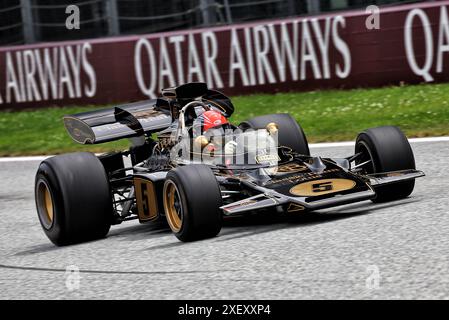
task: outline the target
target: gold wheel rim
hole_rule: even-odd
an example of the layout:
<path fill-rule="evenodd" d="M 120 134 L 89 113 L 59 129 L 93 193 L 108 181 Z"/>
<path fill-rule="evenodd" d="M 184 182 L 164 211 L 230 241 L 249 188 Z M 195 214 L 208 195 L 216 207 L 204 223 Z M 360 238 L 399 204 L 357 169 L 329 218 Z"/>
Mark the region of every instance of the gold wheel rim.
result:
<path fill-rule="evenodd" d="M 178 190 L 173 181 L 167 180 L 164 187 L 164 194 L 163 196 L 164 208 L 168 223 L 173 232 L 179 232 L 181 229 L 183 221 L 183 217 L 182 206 L 180 195 Z"/>
<path fill-rule="evenodd" d="M 45 186 L 44 196 L 45 206 L 46 213 L 49 220 L 51 223 L 53 220 L 54 215 L 53 208 L 53 204 L 52 197 L 49 190 L 48 191 L 48 187 Z"/>
<path fill-rule="evenodd" d="M 46 225 L 47 223 L 50 227 L 53 222 L 54 216 L 54 209 L 52 195 L 49 189 L 49 188 L 45 182 L 41 181 L 40 185 L 39 183 L 38 195 L 39 203 L 40 201 L 39 209 L 41 216 L 47 221 Z"/>

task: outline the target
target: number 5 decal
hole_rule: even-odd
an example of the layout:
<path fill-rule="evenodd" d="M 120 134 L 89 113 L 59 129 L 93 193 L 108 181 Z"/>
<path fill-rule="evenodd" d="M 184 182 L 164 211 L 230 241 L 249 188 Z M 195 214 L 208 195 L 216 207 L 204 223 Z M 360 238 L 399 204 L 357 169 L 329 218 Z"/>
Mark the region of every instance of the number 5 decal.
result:
<path fill-rule="evenodd" d="M 328 191 L 333 190 L 333 185 L 332 181 L 326 181 L 328 182 L 324 182 L 315 184 L 312 185 L 312 191 L 315 193 L 319 193 Z"/>
<path fill-rule="evenodd" d="M 138 211 L 139 221 L 143 222 L 146 221 L 152 220 L 158 217 L 157 199 L 153 182 L 144 179 L 138 178 L 134 178 L 135 191 L 136 197 L 136 202 Z"/>
<path fill-rule="evenodd" d="M 290 191 L 291 194 L 297 196 L 306 197 L 319 196 L 343 191 L 352 189 L 356 186 L 356 182 L 352 180 L 348 179 L 343 179 L 337 178 L 335 179 L 326 179 L 310 181 L 299 184 L 291 188 Z"/>

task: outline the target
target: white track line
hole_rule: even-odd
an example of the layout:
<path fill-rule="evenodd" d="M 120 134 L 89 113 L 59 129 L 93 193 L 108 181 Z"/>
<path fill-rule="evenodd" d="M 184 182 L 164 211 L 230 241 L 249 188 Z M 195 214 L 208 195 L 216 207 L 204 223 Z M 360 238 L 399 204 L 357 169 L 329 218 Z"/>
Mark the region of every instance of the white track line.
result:
<path fill-rule="evenodd" d="M 50 156 L 26 156 L 24 157 L 6 157 L 0 158 L 0 162 L 19 162 L 36 161 L 40 161 L 44 160 L 49 157 L 52 157 Z"/>
<path fill-rule="evenodd" d="M 309 144 L 310 149 L 311 148 L 320 148 L 339 147 L 343 147 L 354 146 L 355 142 L 353 141 L 346 141 L 348 142 L 343 142 L 323 143 Z M 410 144 L 411 143 L 440 142 L 445 142 L 449 141 L 449 137 L 428 137 L 424 138 L 413 138 L 409 139 Z"/>
<path fill-rule="evenodd" d="M 0 162 L 19 162 L 36 161 L 40 161 L 44 160 L 52 155 L 48 155 L 46 156 L 36 156 L 14 157 L 6 157 L 0 158 Z M 309 144 L 310 149 L 319 148 L 342 147 L 347 147 L 354 146 L 355 142 L 351 141 L 343 142 L 321 143 L 317 143 Z M 419 138 L 415 138 L 409 139 L 409 143 L 414 143 L 445 142 L 449 142 L 449 136 L 445 137 L 437 137 Z"/>

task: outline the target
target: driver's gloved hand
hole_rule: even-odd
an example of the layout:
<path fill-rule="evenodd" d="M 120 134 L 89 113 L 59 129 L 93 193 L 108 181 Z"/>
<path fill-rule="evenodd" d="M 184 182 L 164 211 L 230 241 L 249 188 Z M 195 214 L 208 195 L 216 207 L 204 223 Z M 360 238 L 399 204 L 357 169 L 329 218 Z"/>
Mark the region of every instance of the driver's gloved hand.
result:
<path fill-rule="evenodd" d="M 236 152 L 237 148 L 237 143 L 234 141 L 230 141 L 226 143 L 224 148 L 225 154 L 234 154 Z"/>

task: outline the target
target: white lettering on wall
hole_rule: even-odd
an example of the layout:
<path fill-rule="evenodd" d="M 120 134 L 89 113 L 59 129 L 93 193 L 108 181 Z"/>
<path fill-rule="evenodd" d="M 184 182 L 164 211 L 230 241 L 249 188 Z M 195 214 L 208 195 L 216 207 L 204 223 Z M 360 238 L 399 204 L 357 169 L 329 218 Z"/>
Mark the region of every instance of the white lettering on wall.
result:
<path fill-rule="evenodd" d="M 164 37 L 163 36 L 160 40 L 160 44 L 159 65 L 159 88 L 171 87 L 175 85 L 175 81 L 172 68 L 171 63 L 167 49 L 166 42 Z M 167 83 L 163 80 L 167 77 Z"/>
<path fill-rule="evenodd" d="M 22 95 L 16 75 L 14 64 L 11 52 L 7 52 L 6 55 L 7 74 L 6 75 L 6 102 L 8 103 L 12 102 L 12 94 L 11 89 L 13 92 L 15 101 L 18 102 L 23 102 Z"/>
<path fill-rule="evenodd" d="M 336 77 L 343 79 L 349 76 L 352 68 L 351 51 L 340 33 L 346 26 L 346 20 L 342 15 L 320 19 L 299 19 L 283 23 L 230 28 L 228 41 L 218 41 L 216 31 L 207 31 L 185 35 L 174 35 L 167 38 L 138 39 L 134 51 L 134 66 L 136 78 L 140 91 L 148 97 L 155 98 L 164 87 L 195 81 L 207 82 L 209 88 L 232 88 L 238 85 L 244 87 L 280 83 L 288 81 L 305 81 L 311 79 L 329 79 Z M 153 48 L 159 48 L 157 53 Z M 176 74 L 173 70 L 176 65 Z"/>
<path fill-rule="evenodd" d="M 345 18 L 341 16 L 337 16 L 333 21 L 332 32 L 333 35 L 334 45 L 341 55 L 343 59 L 343 67 L 340 63 L 335 66 L 336 74 L 339 78 L 343 79 L 347 78 L 350 74 L 352 67 L 351 52 L 347 44 L 341 37 L 339 33 L 339 26 L 345 29 L 346 23 Z"/>
<path fill-rule="evenodd" d="M 40 101 L 41 99 L 35 78 L 36 68 L 34 57 L 32 50 L 26 50 L 23 52 L 24 66 L 24 70 L 26 82 L 27 101 Z"/>
<path fill-rule="evenodd" d="M 261 85 L 265 84 L 265 74 L 267 77 L 269 83 L 275 83 L 276 81 L 271 67 L 267 56 L 270 48 L 270 44 L 267 30 L 266 30 L 265 26 L 261 25 L 257 26 L 253 29 L 254 37 L 254 48 L 256 59 L 257 70 L 258 80 L 258 84 Z"/>
<path fill-rule="evenodd" d="M 43 51 L 43 63 L 41 57 L 41 51 L 37 49 L 34 50 L 34 58 L 35 58 L 38 71 L 39 78 L 39 82 L 41 86 L 41 91 L 43 100 L 52 99 L 58 99 L 57 89 L 57 76 L 58 72 L 57 67 L 58 63 L 57 62 L 58 53 L 57 48 L 52 48 L 52 58 L 50 55 L 50 48 L 45 48 Z M 49 84 L 51 91 L 51 96 L 49 96 Z"/>
<path fill-rule="evenodd" d="M 413 72 L 417 75 L 423 77 L 425 81 L 430 82 L 434 80 L 434 79 L 430 73 L 432 67 L 433 59 L 433 52 L 434 48 L 432 31 L 430 22 L 425 12 L 421 9 L 412 9 L 409 13 L 406 19 L 405 26 L 405 44 L 407 60 Z M 416 17 L 419 20 L 424 31 L 425 45 L 425 61 L 422 66 L 418 65 L 415 55 L 415 51 L 413 45 L 413 23 Z"/>
<path fill-rule="evenodd" d="M 87 84 L 84 87 L 84 92 L 87 97 L 91 97 L 95 96 L 97 87 L 97 84 L 95 70 L 94 68 L 87 58 L 87 54 L 92 52 L 92 48 L 90 44 L 89 43 L 85 43 L 82 47 L 82 63 L 83 69 L 86 75 L 88 76 L 90 84 L 90 88 Z"/>
<path fill-rule="evenodd" d="M 443 59 L 444 53 L 449 52 L 449 28 L 448 13 L 446 7 L 442 5 L 440 12 L 440 17 L 439 32 L 438 43 L 437 62 L 436 73 L 443 73 Z"/>
<path fill-rule="evenodd" d="M 229 82 L 229 87 L 234 87 L 235 83 L 235 72 L 239 72 L 242 82 L 243 86 L 248 86 L 249 82 L 245 64 L 240 46 L 240 42 L 238 38 L 237 30 L 234 27 L 231 31 L 231 36 L 230 59 Z"/>
<path fill-rule="evenodd" d="M 325 80 L 326 79 L 330 79 L 331 75 L 330 73 L 329 56 L 330 31 L 331 27 L 331 18 L 327 17 L 324 21 L 324 35 L 321 29 L 319 21 L 317 18 L 311 20 L 315 36 L 317 40 L 319 49 L 321 54 L 322 61 L 321 61 Z"/>
<path fill-rule="evenodd" d="M 182 84 L 185 82 L 184 79 L 184 71 L 182 54 L 182 50 L 181 45 L 185 38 L 183 35 L 178 35 L 176 36 L 171 36 L 169 39 L 169 43 L 174 44 L 175 50 L 176 63 L 177 71 L 177 80 L 178 84 Z"/>
<path fill-rule="evenodd" d="M 216 37 L 214 32 L 202 32 L 202 42 L 204 54 L 204 62 L 206 73 L 207 83 L 209 87 L 223 88 L 223 83 L 218 70 L 216 63 L 218 52 L 218 46 Z"/>
<path fill-rule="evenodd" d="M 154 50 L 149 41 L 145 39 L 140 39 L 137 43 L 134 52 L 134 60 L 135 74 L 139 88 L 143 94 L 151 98 L 156 98 L 157 96 L 155 92 L 156 88 L 156 81 L 157 73 Z M 144 75 L 142 68 L 142 50 L 144 49 L 148 57 L 148 61 L 149 67 L 146 74 L 149 74 L 150 79 L 148 84 L 145 83 Z"/>
<path fill-rule="evenodd" d="M 321 79 L 321 73 L 315 51 L 310 32 L 308 25 L 308 20 L 304 20 L 302 26 L 302 38 L 301 53 L 302 51 L 301 60 L 301 74 L 300 76 L 301 80 L 306 80 L 307 74 L 306 76 L 306 71 L 307 63 L 311 64 L 313 72 L 315 79 Z"/>
<path fill-rule="evenodd" d="M 204 77 L 199 58 L 197 50 L 196 45 L 195 39 L 193 34 L 189 34 L 189 44 L 188 65 L 188 82 L 191 82 L 195 80 L 200 82 L 204 82 Z"/>
<path fill-rule="evenodd" d="M 91 45 L 88 42 L 83 44 L 60 46 L 49 48 L 19 50 L 15 52 L 6 52 L 5 99 L 0 96 L 0 103 L 23 103 L 62 99 L 67 98 L 81 98 L 84 96 L 91 97 L 95 95 L 96 91 L 96 76 L 93 67 L 89 62 L 87 53 L 92 51 Z M 83 79 L 84 74 L 88 76 L 84 84 Z M 82 86 L 85 85 L 85 89 L 83 93 Z"/>
<path fill-rule="evenodd" d="M 293 41 L 293 46 L 288 30 L 288 26 L 286 23 L 282 23 L 280 27 L 281 31 L 281 35 L 280 46 L 277 40 L 275 28 L 272 24 L 268 26 L 271 42 L 273 49 L 276 65 L 278 70 L 279 78 L 281 82 L 285 82 L 286 80 L 287 60 L 292 80 L 295 81 L 298 79 L 298 67 L 297 63 L 298 59 L 297 52 L 298 54 L 298 41 Z M 298 23 L 294 22 L 292 25 L 293 33 L 293 39 L 298 39 Z"/>
<path fill-rule="evenodd" d="M 65 98 L 64 97 L 64 86 L 67 88 L 68 94 L 70 98 L 74 98 L 74 91 L 68 65 L 66 56 L 65 51 L 62 47 L 59 52 L 60 52 L 60 58 L 59 79 L 59 99 Z"/>

